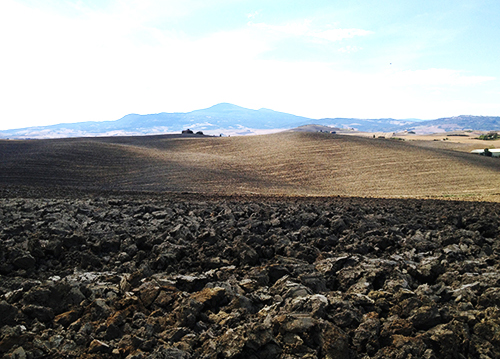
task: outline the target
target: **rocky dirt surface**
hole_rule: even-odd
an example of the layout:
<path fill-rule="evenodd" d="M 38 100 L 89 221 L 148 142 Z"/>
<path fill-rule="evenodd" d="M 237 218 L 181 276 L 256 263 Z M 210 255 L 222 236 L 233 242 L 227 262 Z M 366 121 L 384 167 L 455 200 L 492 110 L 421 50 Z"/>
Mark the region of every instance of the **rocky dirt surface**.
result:
<path fill-rule="evenodd" d="M 492 203 L 340 198 L 199 198 L 195 196 L 122 196 L 27 198 L 3 196 L 0 201 L 0 354 L 5 358 L 240 358 L 500 358 L 500 219 L 500 205 Z"/>

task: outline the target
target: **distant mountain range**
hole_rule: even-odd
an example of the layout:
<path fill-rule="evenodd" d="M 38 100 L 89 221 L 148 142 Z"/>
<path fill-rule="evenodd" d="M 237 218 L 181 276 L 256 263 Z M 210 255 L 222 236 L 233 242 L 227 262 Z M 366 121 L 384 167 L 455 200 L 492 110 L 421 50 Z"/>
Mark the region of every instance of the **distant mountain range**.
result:
<path fill-rule="evenodd" d="M 310 124 L 341 128 L 347 128 L 365 132 L 397 132 L 407 130 L 411 130 L 417 133 L 427 133 L 444 132 L 469 129 L 485 131 L 500 130 L 500 117 L 468 116 L 461 116 L 425 121 L 413 119 L 409 120 L 381 119 L 334 118 L 312 119 L 266 109 L 253 110 L 227 103 L 222 103 L 212 107 L 185 113 L 163 113 L 142 115 L 136 114 L 129 114 L 118 120 L 112 121 L 70 123 L 0 131 L 0 137 L 5 139 L 79 137 L 141 135 L 171 133 L 179 133 L 183 130 L 188 128 L 196 132 L 201 131 L 207 134 L 246 135 L 263 133 L 289 129 Z"/>
<path fill-rule="evenodd" d="M 500 130 L 500 117 L 461 115 L 461 116 L 442 118 L 434 120 L 420 120 L 416 119 L 408 120 L 382 119 L 367 119 L 345 118 L 320 119 L 314 122 L 318 124 L 342 128 L 350 128 L 358 131 L 367 132 L 389 132 L 412 131 L 419 134 L 425 134 L 466 130 L 489 131 L 493 131 Z"/>

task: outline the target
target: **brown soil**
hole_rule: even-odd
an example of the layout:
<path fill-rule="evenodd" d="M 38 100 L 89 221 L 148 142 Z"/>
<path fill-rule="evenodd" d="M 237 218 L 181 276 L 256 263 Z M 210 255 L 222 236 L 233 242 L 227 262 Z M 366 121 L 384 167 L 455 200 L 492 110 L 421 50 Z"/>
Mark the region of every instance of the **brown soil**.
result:
<path fill-rule="evenodd" d="M 184 359 L 207 358 L 236 359 L 296 359 L 499 358 L 500 342 L 498 331 L 500 324 L 499 220 L 500 204 L 405 199 L 313 198 L 242 198 L 172 195 L 79 196 L 35 198 L 8 196 L 0 192 L 0 357 L 5 358 L 53 358 Z"/>
<path fill-rule="evenodd" d="M 259 136 L 220 138 L 216 137 L 188 138 L 177 136 L 118 137 L 22 141 L 0 141 L 0 183 L 9 186 L 32 186 L 44 188 L 63 188 L 124 191 L 187 192 L 214 194 L 250 194 L 314 196 L 344 196 L 436 198 L 500 201 L 500 160 L 425 145 L 419 141 L 400 141 L 336 135 L 324 133 L 281 133 Z"/>

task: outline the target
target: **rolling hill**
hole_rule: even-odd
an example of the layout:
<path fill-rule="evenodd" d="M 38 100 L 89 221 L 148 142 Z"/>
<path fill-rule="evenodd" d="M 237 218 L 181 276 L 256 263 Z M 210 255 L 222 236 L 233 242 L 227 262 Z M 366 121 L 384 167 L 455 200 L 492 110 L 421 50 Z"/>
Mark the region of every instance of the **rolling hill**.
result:
<path fill-rule="evenodd" d="M 422 147 L 406 142 L 317 133 L 288 132 L 269 135 L 233 137 L 183 137 L 179 135 L 83 138 L 23 141 L 0 141 L 0 185 L 6 188 L 13 186 L 27 186 L 35 188 L 91 190 L 173 192 L 191 192 L 213 194 L 254 194 L 271 195 L 401 197 L 471 199 L 500 201 L 500 160 L 448 150 Z"/>

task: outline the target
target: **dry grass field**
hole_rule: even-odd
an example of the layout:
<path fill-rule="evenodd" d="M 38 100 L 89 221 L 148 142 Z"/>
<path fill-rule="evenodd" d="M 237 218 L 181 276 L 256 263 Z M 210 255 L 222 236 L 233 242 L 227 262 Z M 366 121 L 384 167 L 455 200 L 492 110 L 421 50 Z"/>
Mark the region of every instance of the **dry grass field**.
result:
<path fill-rule="evenodd" d="M 318 196 L 344 196 L 418 198 L 440 198 L 473 200 L 500 201 L 500 160 L 437 147 L 418 141 L 400 141 L 351 136 L 334 135 L 326 133 L 288 133 L 242 137 L 184 137 L 171 135 L 136 137 L 89 138 L 0 142 L 0 184 L 4 186 L 18 185 L 56 188 L 61 187 L 124 191 L 154 191 L 191 192 L 213 194 L 244 194 Z"/>
<path fill-rule="evenodd" d="M 375 135 L 375 137 L 383 136 L 387 138 L 399 138 L 413 143 L 414 145 L 419 146 L 433 148 L 445 149 L 464 152 L 469 152 L 475 149 L 482 149 L 487 148 L 491 149 L 496 148 L 500 148 L 500 140 L 487 141 L 477 139 L 481 135 L 489 133 L 485 131 L 458 131 L 450 133 L 439 133 L 422 135 L 422 134 L 417 135 L 405 133 L 375 133 L 348 131 L 343 131 L 342 134 L 355 136 L 359 136 L 371 138 Z"/>

